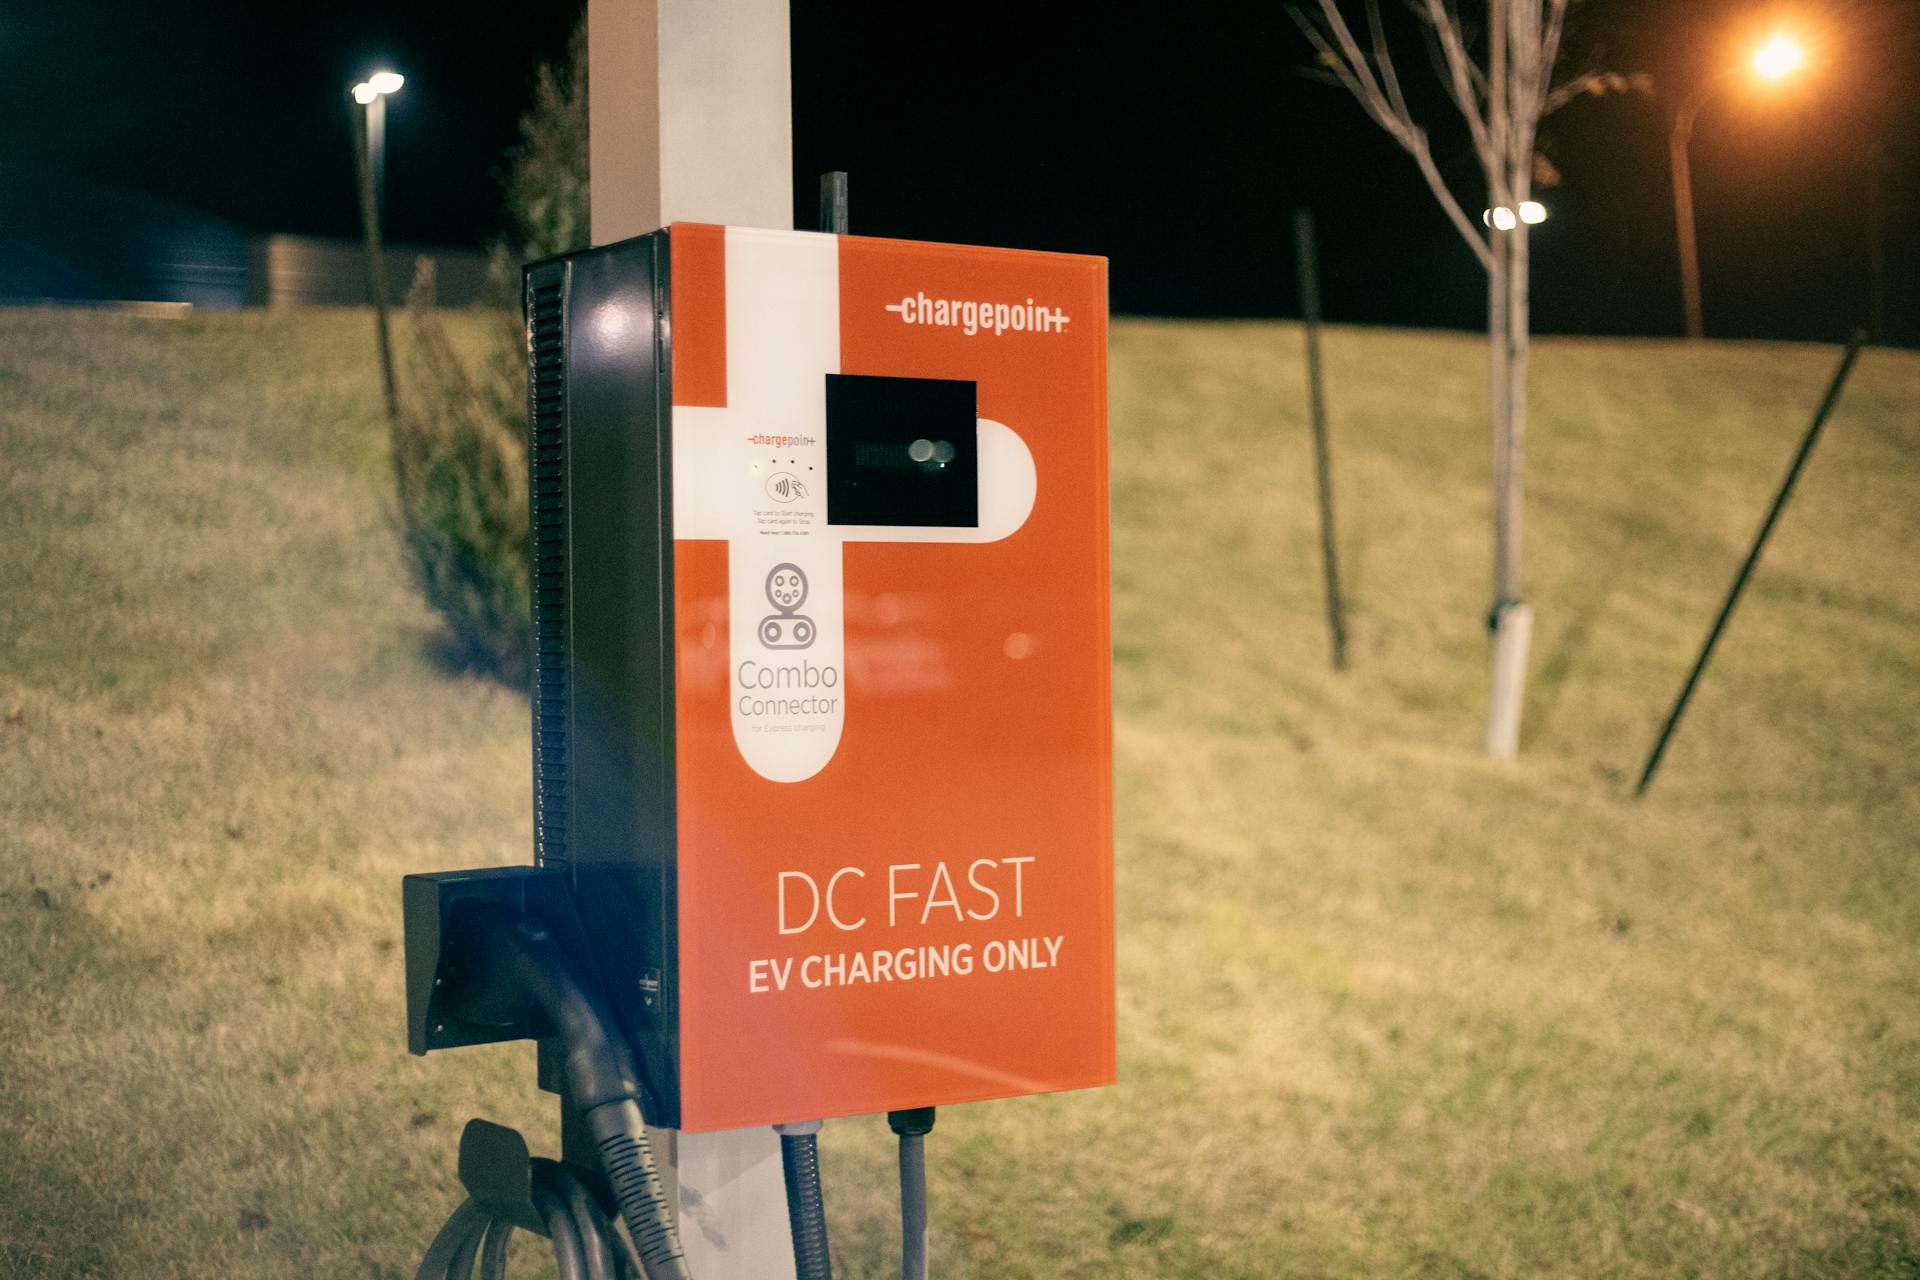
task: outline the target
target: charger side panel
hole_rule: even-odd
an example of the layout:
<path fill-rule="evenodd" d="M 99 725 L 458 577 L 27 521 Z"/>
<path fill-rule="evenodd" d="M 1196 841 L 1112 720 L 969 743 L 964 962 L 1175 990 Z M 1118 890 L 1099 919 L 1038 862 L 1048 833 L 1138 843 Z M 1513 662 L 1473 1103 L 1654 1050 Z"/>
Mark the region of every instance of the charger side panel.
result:
<path fill-rule="evenodd" d="M 672 641 L 671 403 L 666 234 L 655 234 L 533 265 L 526 275 L 533 408 L 530 463 L 536 648 L 534 750 L 536 861 L 567 867 L 604 990 L 641 1063 L 650 1123 L 679 1125 L 674 703 Z M 550 1050 L 543 1052 L 543 1084 L 557 1083 Z"/>

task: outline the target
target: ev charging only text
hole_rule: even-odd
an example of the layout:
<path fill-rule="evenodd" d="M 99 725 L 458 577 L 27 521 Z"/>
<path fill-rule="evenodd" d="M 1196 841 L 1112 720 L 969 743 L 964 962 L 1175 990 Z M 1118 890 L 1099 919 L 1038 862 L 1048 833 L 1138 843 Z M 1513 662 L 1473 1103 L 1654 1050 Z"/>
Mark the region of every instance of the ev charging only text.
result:
<path fill-rule="evenodd" d="M 937 925 L 987 926 L 995 936 L 973 941 L 924 942 L 841 949 L 826 948 L 808 953 L 750 960 L 747 967 L 748 992 L 759 994 L 1057 968 L 1062 960 L 1066 936 L 1008 933 L 1004 925 L 1025 918 L 1037 857 L 977 858 L 969 862 L 893 863 L 880 872 L 849 864 L 825 875 L 785 869 L 776 876 L 776 925 L 781 936 L 816 935 L 819 939 L 868 931 L 912 929 Z"/>

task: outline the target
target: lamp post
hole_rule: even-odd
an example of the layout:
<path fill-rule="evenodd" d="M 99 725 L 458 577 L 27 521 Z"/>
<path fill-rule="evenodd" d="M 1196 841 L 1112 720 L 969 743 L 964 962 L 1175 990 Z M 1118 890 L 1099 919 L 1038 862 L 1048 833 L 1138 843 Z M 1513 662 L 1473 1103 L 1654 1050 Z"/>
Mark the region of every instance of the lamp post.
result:
<path fill-rule="evenodd" d="M 398 416 L 397 391 L 393 368 L 387 311 L 388 291 L 381 241 L 380 219 L 384 185 L 384 134 L 385 98 L 405 84 L 403 75 L 384 69 L 351 86 L 349 93 L 362 110 L 355 115 L 353 131 L 358 193 L 367 253 L 369 292 L 376 311 L 376 330 L 386 408 L 390 422 Z"/>
<path fill-rule="evenodd" d="M 370 75 L 367 80 L 354 85 L 351 91 L 354 98 L 364 109 L 376 213 L 384 213 L 385 127 L 385 99 L 404 85 L 404 76 L 390 70 L 381 70 Z"/>
<path fill-rule="evenodd" d="M 1702 307 L 1689 155 L 1689 145 L 1695 121 L 1702 107 L 1730 83 L 1731 72 L 1723 72 L 1701 83 L 1679 106 L 1670 134 L 1670 157 L 1684 313 L 1687 338 L 1698 339 L 1703 336 Z M 1753 72 L 1767 81 L 1778 81 L 1803 67 L 1805 59 L 1803 47 L 1789 36 L 1776 35 L 1755 50 L 1750 61 Z"/>
<path fill-rule="evenodd" d="M 1876 143 L 1869 149 L 1866 160 L 1868 237 L 1869 291 L 1869 335 L 1872 343 L 1884 343 L 1887 339 L 1887 295 L 1884 202 L 1883 186 L 1887 162 L 1885 148 Z"/>

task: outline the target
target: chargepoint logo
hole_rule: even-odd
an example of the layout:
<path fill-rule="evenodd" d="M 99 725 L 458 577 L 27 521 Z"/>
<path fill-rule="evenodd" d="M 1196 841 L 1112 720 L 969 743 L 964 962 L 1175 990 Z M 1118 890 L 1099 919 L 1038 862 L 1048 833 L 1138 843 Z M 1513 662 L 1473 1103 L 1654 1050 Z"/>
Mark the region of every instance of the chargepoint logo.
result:
<path fill-rule="evenodd" d="M 1059 333 L 1066 331 L 1071 318 L 1061 309 L 1036 304 L 1032 297 L 1014 303 L 980 300 L 936 299 L 920 292 L 885 306 L 885 310 L 898 314 L 904 324 L 956 328 L 968 336 L 990 334 L 997 337 L 1009 332 Z"/>

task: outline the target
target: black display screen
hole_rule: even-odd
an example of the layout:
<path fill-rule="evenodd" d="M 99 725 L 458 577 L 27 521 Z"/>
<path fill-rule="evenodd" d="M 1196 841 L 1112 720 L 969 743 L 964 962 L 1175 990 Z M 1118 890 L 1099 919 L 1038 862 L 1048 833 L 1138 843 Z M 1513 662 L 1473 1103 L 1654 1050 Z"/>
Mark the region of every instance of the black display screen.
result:
<path fill-rule="evenodd" d="M 978 470 L 975 385 L 974 381 L 830 374 L 826 376 L 827 515 L 829 524 L 970 527 L 978 525 Z"/>

